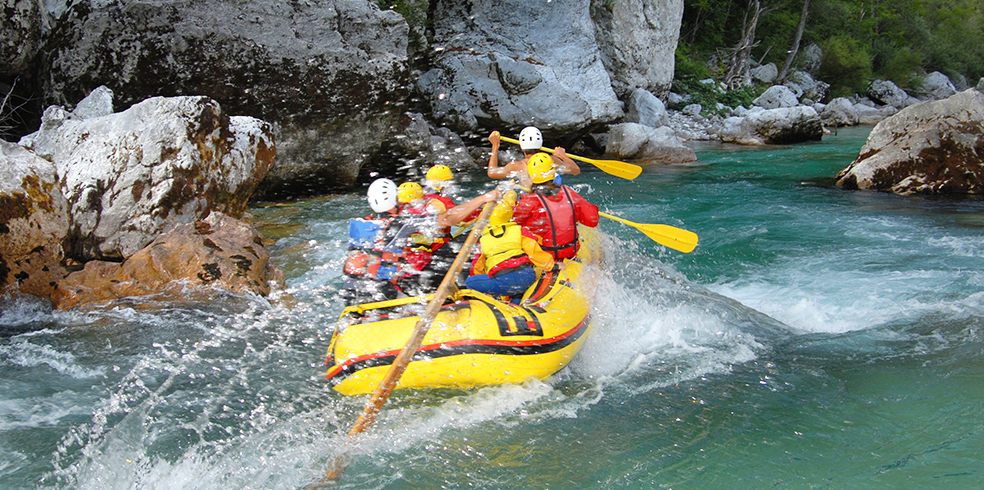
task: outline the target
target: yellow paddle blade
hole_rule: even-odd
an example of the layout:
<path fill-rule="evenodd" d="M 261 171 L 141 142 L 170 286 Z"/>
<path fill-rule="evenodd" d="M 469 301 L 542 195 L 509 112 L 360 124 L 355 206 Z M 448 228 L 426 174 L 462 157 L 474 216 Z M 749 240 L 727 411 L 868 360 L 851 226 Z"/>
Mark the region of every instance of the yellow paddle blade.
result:
<path fill-rule="evenodd" d="M 690 231 L 664 224 L 642 224 L 629 221 L 600 211 L 599 215 L 633 227 L 643 232 L 648 237 L 654 241 L 669 248 L 685 253 L 689 253 L 695 249 L 699 239 L 697 234 Z"/>
<path fill-rule="evenodd" d="M 594 165 L 603 171 L 612 175 L 628 180 L 632 180 L 639 176 L 642 171 L 642 167 L 636 165 L 615 160 L 597 160 L 566 153 L 570 158 Z M 501 135 L 499 140 L 514 144 L 521 144 L 518 140 L 502 136 Z M 541 148 L 540 150 L 553 154 L 554 150 L 550 148 Z"/>

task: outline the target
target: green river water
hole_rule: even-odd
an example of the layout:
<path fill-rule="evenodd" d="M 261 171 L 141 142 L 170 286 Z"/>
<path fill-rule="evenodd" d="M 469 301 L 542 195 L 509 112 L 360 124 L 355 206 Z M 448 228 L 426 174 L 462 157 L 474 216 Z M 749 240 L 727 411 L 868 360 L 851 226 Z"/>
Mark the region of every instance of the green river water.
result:
<path fill-rule="evenodd" d="M 692 254 L 664 249 L 630 227 L 604 220 L 606 262 L 593 293 L 594 329 L 574 363 L 547 381 L 462 391 L 396 391 L 372 430 L 349 446 L 345 438 L 366 400 L 334 393 L 323 379 L 323 355 L 341 305 L 336 297 L 348 219 L 368 212 L 362 194 L 253 206 L 251 213 L 265 235 L 278 241 L 269 248 L 299 304 L 291 310 L 271 305 L 263 298 L 224 297 L 207 304 L 169 305 L 146 300 L 92 312 L 54 312 L 42 302 L 0 299 L 0 488 L 299 488 L 317 479 L 339 453 L 352 456 L 344 475 L 332 488 L 529 488 L 533 489 L 984 488 L 984 200 L 912 197 L 840 190 L 831 177 L 855 158 L 869 128 L 855 128 L 826 136 L 822 142 L 761 149 L 699 143 L 696 165 L 650 168 L 631 183 L 588 168 L 565 182 L 606 211 L 640 223 L 665 223 L 697 232 L 701 242 Z M 467 194 L 492 185 L 479 172 L 462 176 Z"/>

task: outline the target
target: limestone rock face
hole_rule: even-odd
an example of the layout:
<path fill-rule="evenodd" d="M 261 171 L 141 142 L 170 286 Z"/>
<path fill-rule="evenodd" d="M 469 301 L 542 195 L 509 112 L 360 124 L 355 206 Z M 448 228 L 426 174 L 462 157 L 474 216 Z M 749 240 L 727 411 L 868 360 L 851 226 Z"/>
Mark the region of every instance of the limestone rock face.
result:
<path fill-rule="evenodd" d="M 41 48 L 43 28 L 43 13 L 41 9 L 42 2 L 26 0 L 1 0 L 0 5 L 0 12 L 4 12 L 4 17 L 0 31 L 0 75 L 23 73 Z"/>
<path fill-rule="evenodd" d="M 493 2 L 470 0 L 438 1 L 434 20 L 434 68 L 421 75 L 417 85 L 432 107 L 434 120 L 459 133 L 495 128 L 509 133 L 528 125 L 538 126 L 549 140 L 563 133 L 577 132 L 594 125 L 612 122 L 623 115 L 621 105 L 612 87 L 612 81 L 604 65 L 589 13 L 590 0 L 558 0 L 550 2 L 531 2 L 520 0 Z"/>
<path fill-rule="evenodd" d="M 276 150 L 270 125 L 251 117 L 226 115 L 216 102 L 206 97 L 156 97 L 137 104 L 123 112 L 85 119 L 56 106 L 47 109 L 40 131 L 21 141 L 53 163 L 69 208 L 70 226 L 68 255 L 81 262 L 96 259 L 122 260 L 144 247 L 158 235 L 181 223 L 189 223 L 202 218 L 213 210 L 235 216 L 241 216 L 253 191 L 272 164 Z"/>
<path fill-rule="evenodd" d="M 99 306 L 124 297 L 156 295 L 164 299 L 206 299 L 222 290 L 267 296 L 286 289 L 282 273 L 269 263 L 269 255 L 262 244 L 262 237 L 249 225 L 220 213 L 213 213 L 203 220 L 180 225 L 171 231 L 155 239 L 150 245 L 134 254 L 122 263 L 99 261 L 88 262 L 82 271 L 72 273 L 60 283 L 53 299 L 58 309 Z"/>
<path fill-rule="evenodd" d="M 838 185 L 848 189 L 865 189 L 887 191 L 899 194 L 979 194 L 984 192 L 984 93 L 976 89 L 970 89 L 939 101 L 928 101 L 910 106 L 877 124 L 870 134 L 857 159 L 836 176 Z"/>
<path fill-rule="evenodd" d="M 206 96 L 218 102 L 229 113 L 254 117 L 271 123 L 278 145 L 278 161 L 258 191 L 274 196 L 316 194 L 328 188 L 352 185 L 362 165 L 377 151 L 399 114 L 398 106 L 408 94 L 407 22 L 395 11 L 381 10 L 373 0 L 331 0 L 292 2 L 273 0 L 167 0 L 150 2 L 138 0 L 75 0 L 49 37 L 44 64 L 48 74 L 44 89 L 46 103 L 68 107 L 101 84 L 113 90 L 118 106 L 126 107 L 156 96 Z"/>
<path fill-rule="evenodd" d="M 610 75 L 615 92 L 624 100 L 634 89 L 641 88 L 659 97 L 665 97 L 671 88 L 674 72 L 675 54 L 684 7 L 684 0 L 659 0 L 639 1 L 625 0 L 603 1 L 596 0 L 591 2 L 591 17 L 595 25 L 595 36 L 602 54 L 602 60 Z"/>
<path fill-rule="evenodd" d="M 697 160 L 694 150 L 684 145 L 669 127 L 654 128 L 636 123 L 624 123 L 612 126 L 608 135 L 606 153 L 616 158 L 629 160 L 642 164 L 690 163 Z"/>
<path fill-rule="evenodd" d="M 60 263 L 64 257 L 63 244 L 69 229 L 68 206 L 59 188 L 54 165 L 19 145 L 0 141 L 0 167 L 3 171 L 3 177 L 0 181 L 0 294 L 16 289 L 22 292 L 48 298 L 54 289 L 54 283 L 62 278 L 66 272 Z"/>

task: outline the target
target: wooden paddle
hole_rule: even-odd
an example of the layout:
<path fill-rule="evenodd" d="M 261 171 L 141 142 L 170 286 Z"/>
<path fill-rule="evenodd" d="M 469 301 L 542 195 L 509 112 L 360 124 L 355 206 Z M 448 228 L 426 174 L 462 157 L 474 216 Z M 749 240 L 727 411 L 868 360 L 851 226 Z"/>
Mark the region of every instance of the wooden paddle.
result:
<path fill-rule="evenodd" d="M 594 165 L 603 171 L 612 175 L 629 180 L 633 180 L 640 175 L 642 171 L 642 167 L 636 165 L 615 160 L 597 160 L 566 153 L 570 158 Z M 519 145 L 520 141 L 500 135 L 500 140 Z M 553 154 L 555 150 L 548 148 L 541 148 L 540 150 Z"/>
<path fill-rule="evenodd" d="M 691 252 L 696 246 L 698 242 L 698 236 L 693 232 L 668 225 L 660 224 L 642 224 L 629 221 L 600 211 L 599 215 L 633 227 L 641 231 L 654 241 L 660 244 L 685 253 Z"/>
<path fill-rule="evenodd" d="M 414 356 L 444 302 L 451 293 L 452 286 L 475 244 L 478 240 L 496 203 L 486 203 L 465 242 L 428 305 L 416 324 L 410 337 L 373 393 L 363 412 L 350 431 L 347 437 L 352 438 L 370 427 Z M 343 454 L 336 458 L 334 466 L 318 483 L 305 488 L 320 488 L 338 479 L 344 469 Z"/>

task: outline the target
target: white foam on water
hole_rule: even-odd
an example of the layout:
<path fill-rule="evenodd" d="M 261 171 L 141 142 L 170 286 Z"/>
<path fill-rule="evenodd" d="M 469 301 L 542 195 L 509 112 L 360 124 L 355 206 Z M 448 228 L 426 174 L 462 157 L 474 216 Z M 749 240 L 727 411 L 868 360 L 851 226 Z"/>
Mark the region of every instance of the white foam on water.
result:
<path fill-rule="evenodd" d="M 0 362 L 6 365 L 30 368 L 46 365 L 60 374 L 74 378 L 91 378 L 103 376 L 106 371 L 105 367 L 88 368 L 80 364 L 72 353 L 60 351 L 48 345 L 40 344 L 35 344 L 19 336 L 6 345 L 0 345 Z"/>

